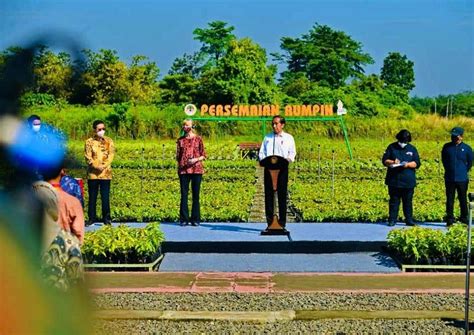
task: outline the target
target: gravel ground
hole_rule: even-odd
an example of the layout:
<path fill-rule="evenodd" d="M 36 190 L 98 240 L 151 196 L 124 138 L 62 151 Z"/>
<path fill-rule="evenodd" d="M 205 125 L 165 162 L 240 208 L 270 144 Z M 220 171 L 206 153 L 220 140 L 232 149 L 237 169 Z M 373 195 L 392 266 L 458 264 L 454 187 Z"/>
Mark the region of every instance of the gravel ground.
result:
<path fill-rule="evenodd" d="M 150 320 L 130 321 L 126 320 L 104 321 L 96 321 L 93 330 L 95 334 L 179 334 L 185 333 L 190 334 L 292 334 L 358 334 L 365 333 L 426 334 L 460 334 L 464 331 L 460 326 L 448 321 L 434 320 L 382 320 L 378 319 L 370 320 L 353 320 L 331 319 L 333 320 L 299 321 L 258 324 L 225 321 L 203 322 L 195 321 L 183 322 Z"/>
<path fill-rule="evenodd" d="M 264 294 L 226 293 L 144 293 L 105 293 L 93 295 L 93 305 L 99 309 L 165 310 L 176 311 L 267 311 L 294 310 L 423 310 L 464 311 L 464 296 L 459 294 L 368 294 L 354 293 L 350 294 L 334 293 L 304 293 Z M 471 297 L 471 308 L 474 308 L 474 297 Z"/>
<path fill-rule="evenodd" d="M 261 294 L 226 293 L 159 293 L 105 293 L 92 296 L 95 308 L 102 309 L 168 310 L 173 311 L 275 311 L 292 309 L 297 310 L 427 310 L 462 311 L 464 307 L 464 295 L 454 294 L 375 294 L 309 293 Z M 93 328 L 94 334 L 174 334 L 178 333 L 197 334 L 287 334 L 291 333 L 306 334 L 326 333 L 331 334 L 390 333 L 402 333 L 431 334 L 435 333 L 452 334 L 459 334 L 463 332 L 462 325 L 444 320 L 401 320 L 375 319 L 371 320 L 351 319 L 328 319 L 312 321 L 289 321 L 259 324 L 246 322 L 216 321 L 120 320 L 107 321 L 102 319 L 94 321 Z"/>

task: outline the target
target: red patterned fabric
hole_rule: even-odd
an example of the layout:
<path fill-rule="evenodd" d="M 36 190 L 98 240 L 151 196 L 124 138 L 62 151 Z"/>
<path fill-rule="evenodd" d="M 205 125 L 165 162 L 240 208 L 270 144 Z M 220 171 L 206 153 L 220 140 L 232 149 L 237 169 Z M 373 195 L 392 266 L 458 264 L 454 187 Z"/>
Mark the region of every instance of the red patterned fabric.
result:
<path fill-rule="evenodd" d="M 193 158 L 197 158 L 201 156 L 207 157 L 206 156 L 202 139 L 200 136 L 196 136 L 192 137 L 182 137 L 178 139 L 177 144 L 177 152 L 178 170 L 178 174 L 203 174 L 204 172 L 202 161 L 198 161 L 193 164 L 189 164 L 189 159 Z"/>

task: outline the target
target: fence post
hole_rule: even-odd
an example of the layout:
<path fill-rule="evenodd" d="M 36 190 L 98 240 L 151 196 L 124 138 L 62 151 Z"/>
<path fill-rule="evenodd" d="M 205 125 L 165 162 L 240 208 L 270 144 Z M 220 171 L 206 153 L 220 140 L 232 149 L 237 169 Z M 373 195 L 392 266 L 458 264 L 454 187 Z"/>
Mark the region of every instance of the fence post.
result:
<path fill-rule="evenodd" d="M 144 157 L 144 153 L 145 149 L 143 145 L 142 147 L 141 154 L 141 170 L 140 187 L 140 196 L 144 195 L 143 194 L 143 187 L 144 169 L 144 161 L 145 163 Z"/>
<path fill-rule="evenodd" d="M 332 197 L 334 201 L 335 191 L 335 150 L 332 150 Z"/>
<path fill-rule="evenodd" d="M 320 153 L 321 146 L 322 145 L 318 144 L 318 182 L 320 181 L 321 173 L 321 168 L 320 164 L 321 158 L 321 151 Z"/>
<path fill-rule="evenodd" d="M 438 161 L 438 175 L 441 175 L 441 161 L 438 157 L 436 160 Z M 439 147 L 439 141 L 437 141 L 437 147 Z"/>
<path fill-rule="evenodd" d="M 165 153 L 165 144 L 162 144 L 162 161 L 161 168 L 164 169 Z"/>

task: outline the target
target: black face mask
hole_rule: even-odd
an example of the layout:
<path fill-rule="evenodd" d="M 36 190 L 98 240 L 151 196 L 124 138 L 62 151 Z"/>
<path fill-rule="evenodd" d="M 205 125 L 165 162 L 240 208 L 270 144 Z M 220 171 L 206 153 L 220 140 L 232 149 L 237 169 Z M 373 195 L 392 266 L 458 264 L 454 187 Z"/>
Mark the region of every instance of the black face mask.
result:
<path fill-rule="evenodd" d="M 452 135 L 451 136 L 451 140 L 454 144 L 455 143 L 458 141 L 458 136 Z"/>

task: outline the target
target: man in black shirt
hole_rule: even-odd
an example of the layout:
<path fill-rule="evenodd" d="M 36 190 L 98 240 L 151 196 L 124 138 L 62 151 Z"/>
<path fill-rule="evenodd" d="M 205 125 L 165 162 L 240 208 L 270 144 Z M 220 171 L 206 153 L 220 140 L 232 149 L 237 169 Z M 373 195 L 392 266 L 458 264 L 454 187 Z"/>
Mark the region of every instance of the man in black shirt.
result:
<path fill-rule="evenodd" d="M 472 166 L 473 158 L 473 153 L 471 147 L 463 142 L 464 129 L 460 127 L 456 127 L 451 130 L 451 142 L 445 144 L 441 152 L 443 165 L 445 170 L 444 176 L 446 191 L 446 222 L 448 227 L 455 222 L 454 213 L 454 200 L 456 189 L 458 195 L 460 206 L 460 222 L 467 224 L 468 216 L 467 194 L 469 179 L 468 173 Z"/>

